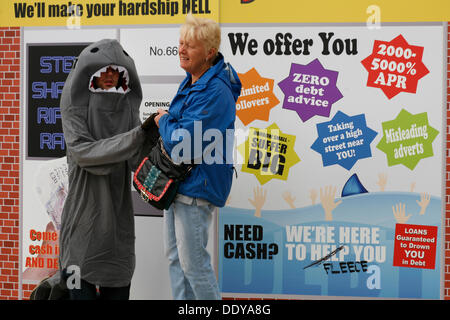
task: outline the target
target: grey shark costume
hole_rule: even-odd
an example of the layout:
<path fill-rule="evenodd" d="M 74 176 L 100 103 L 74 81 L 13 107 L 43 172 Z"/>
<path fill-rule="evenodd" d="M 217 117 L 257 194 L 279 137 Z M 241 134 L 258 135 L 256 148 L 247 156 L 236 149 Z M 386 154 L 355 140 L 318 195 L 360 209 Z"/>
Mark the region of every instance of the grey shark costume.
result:
<path fill-rule="evenodd" d="M 127 54 L 116 40 L 104 39 L 88 46 L 80 54 L 66 81 L 62 94 L 60 105 L 63 130 L 67 148 L 67 157 L 69 173 L 69 192 L 63 209 L 60 236 L 60 269 L 63 270 L 72 265 L 79 266 L 82 279 L 92 284 L 108 287 L 121 287 L 129 285 L 135 268 L 135 247 L 134 219 L 131 194 L 131 172 L 136 166 L 146 138 L 146 134 L 139 119 L 139 108 L 142 97 L 142 91 L 133 59 Z M 93 84 L 93 77 L 98 75 L 110 65 L 120 71 L 119 86 L 108 90 L 97 89 Z"/>

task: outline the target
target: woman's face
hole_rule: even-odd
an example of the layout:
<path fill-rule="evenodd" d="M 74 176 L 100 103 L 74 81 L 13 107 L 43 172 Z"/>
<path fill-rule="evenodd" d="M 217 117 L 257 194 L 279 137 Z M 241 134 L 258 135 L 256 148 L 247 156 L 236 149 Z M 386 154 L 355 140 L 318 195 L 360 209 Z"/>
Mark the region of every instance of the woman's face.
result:
<path fill-rule="evenodd" d="M 180 38 L 179 43 L 179 51 L 180 67 L 194 76 L 200 76 L 209 66 L 207 62 L 208 55 L 202 42 L 196 39 L 192 39 L 188 40 Z"/>

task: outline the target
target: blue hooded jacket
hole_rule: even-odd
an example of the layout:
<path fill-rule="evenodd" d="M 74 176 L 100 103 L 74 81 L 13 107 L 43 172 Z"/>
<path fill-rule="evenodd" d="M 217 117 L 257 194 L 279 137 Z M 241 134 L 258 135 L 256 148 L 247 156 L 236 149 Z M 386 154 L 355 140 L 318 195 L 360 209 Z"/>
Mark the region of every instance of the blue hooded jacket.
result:
<path fill-rule="evenodd" d="M 180 185 L 178 192 L 187 196 L 204 199 L 219 207 L 223 207 L 230 192 L 233 176 L 233 166 L 232 159 L 234 136 L 234 125 L 236 113 L 235 104 L 240 94 L 241 88 L 241 83 L 236 72 L 229 63 L 225 63 L 223 55 L 219 53 L 214 65 L 206 72 L 192 86 L 189 72 L 180 85 L 176 95 L 172 101 L 167 115 L 162 116 L 159 121 L 159 131 L 163 141 L 165 149 L 175 162 L 188 162 L 193 161 L 196 165 L 187 178 Z"/>

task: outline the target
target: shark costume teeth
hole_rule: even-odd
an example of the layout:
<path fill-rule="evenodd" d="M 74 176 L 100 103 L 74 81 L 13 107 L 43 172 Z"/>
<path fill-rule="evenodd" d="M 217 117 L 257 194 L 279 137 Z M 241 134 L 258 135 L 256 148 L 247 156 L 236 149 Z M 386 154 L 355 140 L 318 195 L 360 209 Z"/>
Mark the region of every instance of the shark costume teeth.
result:
<path fill-rule="evenodd" d="M 130 91 L 129 85 L 129 78 L 127 70 L 124 67 L 115 65 L 108 65 L 95 72 L 91 77 L 89 83 L 89 89 L 91 92 L 108 93 L 118 93 L 125 94 Z M 109 67 L 115 70 L 119 70 L 119 82 L 118 87 L 113 87 L 109 89 L 95 88 L 95 78 L 101 77 L 101 73 L 106 72 Z"/>

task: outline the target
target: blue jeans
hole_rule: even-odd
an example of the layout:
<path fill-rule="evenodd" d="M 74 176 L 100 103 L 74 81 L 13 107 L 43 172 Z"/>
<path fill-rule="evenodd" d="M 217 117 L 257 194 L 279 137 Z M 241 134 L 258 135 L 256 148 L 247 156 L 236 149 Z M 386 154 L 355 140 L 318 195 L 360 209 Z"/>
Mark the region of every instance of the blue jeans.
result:
<path fill-rule="evenodd" d="M 169 261 L 169 272 L 173 298 L 177 300 L 191 300 L 195 299 L 204 300 L 216 300 L 221 298 L 219 291 L 216 277 L 213 269 L 211 265 L 210 256 L 206 249 L 208 238 L 208 230 L 211 224 L 212 216 L 215 208 L 212 204 L 198 205 L 195 198 L 190 205 L 182 202 L 175 199 L 169 209 L 164 211 L 164 229 L 165 253 Z"/>

